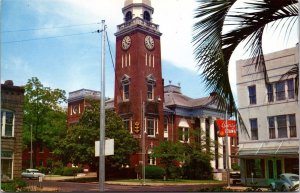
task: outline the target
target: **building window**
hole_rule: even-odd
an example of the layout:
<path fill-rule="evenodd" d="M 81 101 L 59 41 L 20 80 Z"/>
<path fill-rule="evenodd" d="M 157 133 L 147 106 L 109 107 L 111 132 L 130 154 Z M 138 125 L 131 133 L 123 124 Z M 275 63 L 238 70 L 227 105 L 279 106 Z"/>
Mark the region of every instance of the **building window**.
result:
<path fill-rule="evenodd" d="M 294 80 L 293 79 L 289 79 L 288 81 L 287 79 L 287 83 L 288 95 L 288 99 L 293 99 L 295 96 L 294 84 Z"/>
<path fill-rule="evenodd" d="M 274 117 L 268 117 L 269 131 L 269 139 L 273 139 L 276 138 L 275 129 L 275 121 Z"/>
<path fill-rule="evenodd" d="M 249 98 L 250 104 L 256 104 L 256 86 L 255 85 L 253 86 L 249 86 L 248 88 L 249 94 Z"/>
<path fill-rule="evenodd" d="M 128 11 L 125 16 L 125 20 L 126 22 L 132 19 L 132 12 L 130 11 Z"/>
<path fill-rule="evenodd" d="M 273 85 L 271 84 L 267 84 L 267 88 L 268 102 L 273 102 L 274 100 Z"/>
<path fill-rule="evenodd" d="M 2 150 L 1 153 L 1 178 L 4 180 L 11 180 L 12 178 L 12 174 L 13 164 L 12 166 L 13 160 L 13 152 L 9 150 Z"/>
<path fill-rule="evenodd" d="M 1 122 L 2 136 L 11 137 L 15 136 L 14 135 L 14 126 L 15 116 L 14 112 L 10 111 L 4 111 L 6 110 L 2 111 L 1 112 Z"/>
<path fill-rule="evenodd" d="M 152 74 L 148 75 L 146 79 L 147 83 L 147 99 L 149 100 L 153 100 L 154 98 L 154 88 L 156 80 L 154 78 Z"/>
<path fill-rule="evenodd" d="M 184 142 L 189 142 L 189 128 L 184 127 L 180 127 L 182 128 L 179 128 L 179 141 Z"/>
<path fill-rule="evenodd" d="M 150 19 L 150 15 L 148 11 L 144 11 L 143 18 L 144 20 L 149 21 L 150 21 L 151 17 Z"/>
<path fill-rule="evenodd" d="M 297 137 L 296 122 L 295 118 L 295 114 L 291 114 L 293 115 L 289 115 L 289 125 L 290 133 L 290 137 Z"/>
<path fill-rule="evenodd" d="M 121 81 L 123 89 L 123 99 L 124 101 L 129 100 L 129 89 L 130 77 L 128 75 L 124 75 Z"/>
<path fill-rule="evenodd" d="M 148 118 L 147 121 L 147 132 L 148 136 L 155 136 L 155 120 L 151 118 Z"/>
<path fill-rule="evenodd" d="M 251 140 L 258 140 L 258 130 L 257 119 L 250 119 L 251 134 Z"/>
<path fill-rule="evenodd" d="M 167 139 L 168 139 L 168 118 L 166 117 L 164 117 L 164 138 Z"/>
<path fill-rule="evenodd" d="M 287 122 L 286 115 L 282 115 L 275 117 L 277 118 L 278 132 L 278 138 L 287 138 Z"/>
<path fill-rule="evenodd" d="M 127 130 L 131 129 L 130 128 L 130 120 L 128 119 L 124 119 L 123 122 L 124 128 Z"/>
<path fill-rule="evenodd" d="M 286 99 L 285 98 L 285 82 L 283 81 L 279 81 L 281 82 L 277 82 L 275 83 L 276 95 L 276 99 L 277 101 L 282 100 Z"/>

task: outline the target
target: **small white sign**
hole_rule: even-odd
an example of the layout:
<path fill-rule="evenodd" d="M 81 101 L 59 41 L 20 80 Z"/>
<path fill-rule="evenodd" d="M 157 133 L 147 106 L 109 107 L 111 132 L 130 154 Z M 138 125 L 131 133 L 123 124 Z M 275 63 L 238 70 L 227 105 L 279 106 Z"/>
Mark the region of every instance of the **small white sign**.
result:
<path fill-rule="evenodd" d="M 105 140 L 105 156 L 112 155 L 114 155 L 114 139 L 109 139 Z M 99 141 L 95 141 L 95 157 L 99 157 L 100 148 L 100 144 Z"/>

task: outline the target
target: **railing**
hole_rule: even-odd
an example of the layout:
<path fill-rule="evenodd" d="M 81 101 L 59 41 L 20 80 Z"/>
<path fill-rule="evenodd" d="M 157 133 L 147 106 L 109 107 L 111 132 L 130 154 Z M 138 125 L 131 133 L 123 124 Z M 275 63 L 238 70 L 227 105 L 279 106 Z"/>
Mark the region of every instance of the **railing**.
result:
<path fill-rule="evenodd" d="M 137 25 L 141 25 L 152 29 L 152 30 L 159 31 L 159 25 L 152 23 L 148 21 L 146 21 L 138 17 L 137 17 L 133 19 L 117 26 L 118 27 L 118 31 Z"/>

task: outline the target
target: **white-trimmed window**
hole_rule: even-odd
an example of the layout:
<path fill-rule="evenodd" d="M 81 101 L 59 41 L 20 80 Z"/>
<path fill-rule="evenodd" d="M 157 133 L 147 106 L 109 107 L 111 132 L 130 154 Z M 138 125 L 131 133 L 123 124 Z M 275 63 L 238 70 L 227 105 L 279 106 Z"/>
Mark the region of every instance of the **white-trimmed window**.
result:
<path fill-rule="evenodd" d="M 273 86 L 272 84 L 267 84 L 267 88 L 268 102 L 273 102 L 274 101 L 274 97 Z"/>
<path fill-rule="evenodd" d="M 251 136 L 251 140 L 258 140 L 258 127 L 257 120 L 256 118 L 254 119 L 250 119 Z"/>
<path fill-rule="evenodd" d="M 148 75 L 146 79 L 147 83 L 147 99 L 150 100 L 154 100 L 154 88 L 156 80 L 154 78 L 152 74 L 151 74 L 149 75 Z"/>
<path fill-rule="evenodd" d="M 275 123 L 275 118 L 273 117 L 268 117 L 269 131 L 269 139 L 273 139 L 276 138 Z"/>
<path fill-rule="evenodd" d="M 164 139 L 167 140 L 168 140 L 168 117 L 164 117 Z"/>
<path fill-rule="evenodd" d="M 288 79 L 287 81 L 287 85 L 288 99 L 294 99 L 295 97 L 294 81 L 294 79 Z"/>
<path fill-rule="evenodd" d="M 280 82 L 276 82 L 275 85 L 276 95 L 276 99 L 277 101 L 281 100 L 285 100 L 286 99 L 285 88 L 285 81 L 278 81 Z"/>
<path fill-rule="evenodd" d="M 122 95 L 124 96 L 122 96 L 124 101 L 128 101 L 129 99 L 129 91 L 130 77 L 128 75 L 124 75 L 122 79 L 121 78 L 122 88 Z"/>
<path fill-rule="evenodd" d="M 189 128 L 185 127 L 180 127 L 179 130 L 179 135 L 178 137 L 180 142 L 189 142 Z"/>
<path fill-rule="evenodd" d="M 297 133 L 296 124 L 295 114 L 291 114 L 290 116 L 289 114 L 289 123 L 290 137 L 297 137 Z"/>
<path fill-rule="evenodd" d="M 124 128 L 127 130 L 130 130 L 131 132 L 131 123 L 130 119 L 123 119 Z"/>
<path fill-rule="evenodd" d="M 1 178 L 4 180 L 11 180 L 13 178 L 12 173 L 13 165 L 13 152 L 10 150 L 2 150 L 1 153 Z"/>
<path fill-rule="evenodd" d="M 279 138 L 286 138 L 291 137 L 289 138 L 297 137 L 297 133 L 296 124 L 295 114 L 291 114 L 289 115 L 280 115 L 276 116 L 268 117 L 269 129 L 269 137 L 270 139 Z"/>
<path fill-rule="evenodd" d="M 249 96 L 249 103 L 252 104 L 256 104 L 256 87 L 254 84 L 253 86 L 249 86 L 248 88 Z"/>
<path fill-rule="evenodd" d="M 155 135 L 155 119 L 153 118 L 147 118 L 147 135 L 150 136 L 154 137 Z"/>
<path fill-rule="evenodd" d="M 276 117 L 277 121 L 277 123 L 278 129 L 277 127 L 278 133 L 278 138 L 287 138 L 288 134 L 287 136 L 287 122 L 286 115 L 281 115 Z"/>
<path fill-rule="evenodd" d="M 14 127 L 15 117 L 15 113 L 13 111 L 3 110 L 1 112 L 1 122 L 2 136 L 10 137 L 14 137 Z"/>

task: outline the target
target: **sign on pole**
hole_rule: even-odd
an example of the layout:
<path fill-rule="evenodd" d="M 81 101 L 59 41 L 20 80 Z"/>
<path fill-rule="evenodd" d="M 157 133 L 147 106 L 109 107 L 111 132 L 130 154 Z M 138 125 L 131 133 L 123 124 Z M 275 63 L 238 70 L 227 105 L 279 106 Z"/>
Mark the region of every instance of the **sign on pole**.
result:
<path fill-rule="evenodd" d="M 109 139 L 105 140 L 105 150 L 104 155 L 106 156 L 110 155 L 114 155 L 114 139 Z M 95 157 L 99 157 L 99 141 L 95 141 Z"/>
<path fill-rule="evenodd" d="M 235 137 L 237 136 L 236 121 L 234 120 L 227 120 L 227 126 L 228 136 L 231 137 Z M 226 125 L 226 121 L 224 120 L 218 119 L 220 120 L 216 120 L 216 123 L 218 127 L 218 136 L 221 137 L 225 137 L 226 133 L 225 134 Z"/>

